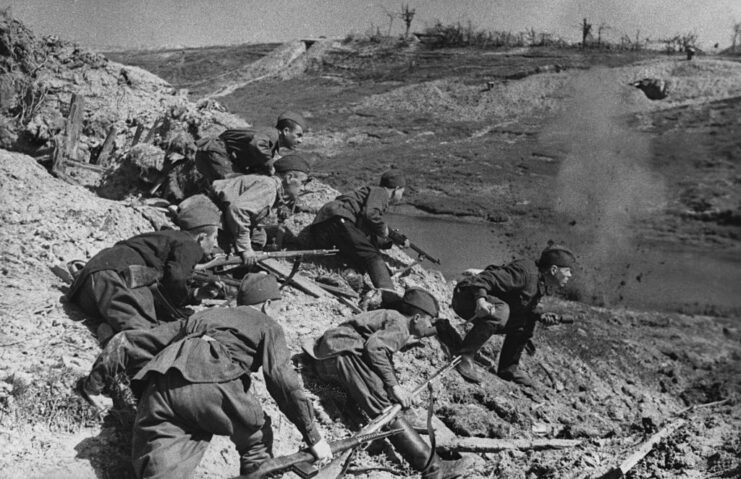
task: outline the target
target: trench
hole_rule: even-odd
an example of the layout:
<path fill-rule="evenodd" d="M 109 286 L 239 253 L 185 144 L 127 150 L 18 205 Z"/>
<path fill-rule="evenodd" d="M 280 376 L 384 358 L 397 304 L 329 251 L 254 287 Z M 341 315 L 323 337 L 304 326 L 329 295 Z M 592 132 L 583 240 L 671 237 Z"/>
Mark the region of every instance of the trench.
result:
<path fill-rule="evenodd" d="M 586 272 L 592 265 L 578 264 L 571 289 L 579 292 L 590 291 L 578 295 L 577 300 L 592 304 L 613 307 L 622 306 L 633 309 L 737 317 L 741 316 L 741 259 L 737 252 L 717 251 L 696 248 L 674 243 L 646 242 L 637 245 L 630 253 L 612 258 L 609 264 L 600 265 L 598 273 Z M 441 271 L 446 280 L 458 280 L 465 269 L 474 268 L 480 269 L 490 264 L 502 264 L 518 256 L 508 244 L 512 240 L 505 237 L 505 231 L 495 224 L 448 217 L 411 215 L 406 211 L 386 214 L 388 225 L 401 229 L 415 244 L 441 260 L 440 266 L 423 260 L 423 268 Z M 578 237 L 567 243 L 573 246 L 578 255 Z M 416 255 L 412 250 L 407 250 L 410 255 Z"/>

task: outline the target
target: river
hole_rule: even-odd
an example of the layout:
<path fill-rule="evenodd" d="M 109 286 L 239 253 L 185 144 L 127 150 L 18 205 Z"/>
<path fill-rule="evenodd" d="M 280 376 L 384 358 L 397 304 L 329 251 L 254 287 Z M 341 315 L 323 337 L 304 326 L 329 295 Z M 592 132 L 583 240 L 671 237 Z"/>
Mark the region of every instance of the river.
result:
<path fill-rule="evenodd" d="M 614 257 L 609 265 L 600 265 L 600 271 L 611 271 L 595 281 L 593 272 L 587 285 L 577 276 L 592 266 L 580 264 L 576 271 L 575 285 L 577 289 L 590 290 L 598 294 L 582 295 L 581 300 L 599 305 L 624 306 L 637 309 L 737 316 L 741 315 L 741 259 L 737 253 L 720 252 L 694 249 L 677 244 L 653 244 L 642 244 L 630 253 L 629 257 Z M 502 228 L 493 223 L 465 221 L 454 218 L 393 213 L 387 215 L 388 224 L 401 230 L 416 244 L 441 260 L 440 266 L 424 260 L 423 267 L 441 271 L 446 279 L 458 279 L 463 271 L 470 268 L 482 268 L 489 264 L 504 263 L 515 257 L 515 252 L 509 247 Z M 596 289 L 593 282 L 602 283 Z"/>

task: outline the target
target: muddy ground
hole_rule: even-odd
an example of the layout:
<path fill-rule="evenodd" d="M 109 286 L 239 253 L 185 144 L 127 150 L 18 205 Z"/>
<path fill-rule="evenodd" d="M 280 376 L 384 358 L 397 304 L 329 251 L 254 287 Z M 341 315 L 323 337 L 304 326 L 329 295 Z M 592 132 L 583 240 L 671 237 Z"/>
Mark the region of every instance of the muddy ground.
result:
<path fill-rule="evenodd" d="M 588 242 L 630 249 L 633 234 L 737 252 L 737 134 L 737 63 L 709 58 L 688 66 L 675 59 L 582 54 L 574 51 L 496 52 L 419 52 L 416 58 L 387 49 L 368 55 L 364 48 L 328 54 L 323 69 L 286 82 L 259 81 L 223 100 L 252 124 L 271 122 L 275 112 L 290 105 L 311 115 L 313 126 L 306 149 L 318 155 L 315 165 L 329 184 L 343 190 L 374 177 L 392 163 L 415 173 L 408 202 L 426 210 L 485 218 L 508 230 L 511 246 L 530 254 L 542 245 L 543 230 L 568 240 L 573 229 Z M 633 478 L 737 477 L 741 466 L 741 332 L 737 318 L 606 308 L 558 298 L 546 301 L 545 308 L 571 315 L 576 323 L 536 330 L 537 353 L 522 360 L 538 389 L 524 390 L 489 375 L 485 384 L 476 388 L 450 373 L 436 388 L 435 412 L 445 426 L 457 435 L 490 438 L 574 438 L 582 441 L 577 448 L 556 451 L 480 453 L 470 478 L 597 478 L 637 449 L 641 442 L 682 413 L 688 423 L 664 441 L 628 475 Z M 131 197 L 116 201 L 101 198 L 89 189 L 54 178 L 31 157 L 0 151 L 0 266 L 0 476 L 9 477 L 132 478 L 128 462 L 130 414 L 120 409 L 102 418 L 70 391 L 74 380 L 87 371 L 99 350 L 93 332 L 97 323 L 63 300 L 66 285 L 48 270 L 51 264 L 88 257 L 118 240 L 166 223 L 160 212 Z M 348 308 L 330 299 L 317 300 L 288 287 L 280 318 L 324 430 L 330 439 L 348 436 L 358 418 L 342 393 L 316 382 L 309 369 L 301 367 L 299 338 L 318 335 L 351 314 Z M 656 106 L 633 90 L 588 88 L 594 78 L 616 78 L 607 84 L 624 85 L 623 79 L 652 73 L 672 75 L 680 99 Z M 444 363 L 444 354 L 433 339 L 410 348 L 395 360 L 402 383 L 412 385 Z M 388 449 L 378 445 L 359 455 L 348 472 L 359 478 L 416 477 Z M 202 478 L 232 477 L 239 470 L 235 451 L 225 438 L 215 438 L 195 476 Z M 295 452 L 301 438 L 268 397 L 261 379 L 254 382 L 276 429 L 276 454 Z M 397 284 L 428 287 L 447 306 L 454 285 L 436 273 L 417 266 Z M 336 191 L 315 180 L 302 200 L 315 209 Z M 340 271 L 340 263 L 308 261 L 301 269 L 309 277 Z M 594 162 L 607 179 L 578 176 L 594 150 L 607 162 Z M 483 367 L 494 365 L 501 338 L 494 338 L 477 358 Z M 392 268 L 411 263 L 410 258 L 394 247 L 388 259 Z M 296 232 L 311 221 L 311 214 L 301 213 L 288 224 Z M 617 103 L 628 107 L 617 116 L 601 114 Z M 583 262 L 600 259 L 601 250 L 580 253 Z M 464 332 L 467 326 L 445 306 L 443 311 Z M 583 77 L 593 63 L 611 68 Z M 685 409 L 713 401 L 726 401 L 710 408 Z M 628 196 L 610 183 L 630 185 Z M 562 71 L 537 66 L 566 65 Z M 711 152 L 698 161 L 694 151 Z M 700 82 L 708 70 L 713 82 Z M 491 77 L 492 91 L 481 92 Z M 642 161 L 622 163 L 623 156 Z"/>

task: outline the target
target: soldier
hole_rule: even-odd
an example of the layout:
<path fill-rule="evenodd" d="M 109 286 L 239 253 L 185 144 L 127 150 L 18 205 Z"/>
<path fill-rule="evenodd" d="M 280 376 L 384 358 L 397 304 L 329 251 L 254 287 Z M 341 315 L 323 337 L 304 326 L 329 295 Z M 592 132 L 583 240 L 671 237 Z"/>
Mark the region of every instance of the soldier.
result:
<path fill-rule="evenodd" d="M 269 176 L 252 174 L 214 181 L 207 195 L 196 195 L 183 201 L 178 207 L 178 223 L 183 215 L 191 215 L 195 211 L 202 215 L 207 215 L 211 218 L 216 218 L 216 222 L 221 223 L 223 216 L 224 230 L 228 233 L 235 250 L 241 256 L 244 263 L 249 265 L 254 264 L 255 250 L 263 249 L 267 241 L 267 236 L 263 227 L 264 222 L 271 213 L 273 208 L 296 200 L 305 183 L 309 181 L 310 166 L 306 160 L 297 154 L 282 157 L 274 163 L 275 176 Z"/>
<path fill-rule="evenodd" d="M 454 289 L 451 308 L 463 319 L 473 321 L 473 327 L 465 337 L 458 353 L 463 357 L 457 369 L 465 379 L 478 384 L 483 380 L 476 370 L 473 359 L 475 354 L 494 333 L 506 333 L 500 353 L 498 368 L 499 378 L 526 386 L 533 386 L 532 381 L 518 366 L 522 352 L 532 337 L 536 322 L 540 318 L 535 309 L 541 298 L 556 288 L 565 286 L 571 277 L 575 259 L 573 253 L 563 246 L 551 245 L 543 251 L 538 261 L 520 259 L 501 266 L 491 265 L 477 275 L 461 280 Z"/>
<path fill-rule="evenodd" d="M 111 340 L 97 360 L 90 375 L 81 382 L 82 392 L 98 404 L 106 380 L 118 373 L 134 374 L 132 386 L 135 391 L 142 391 L 133 430 L 132 459 L 137 478 L 191 477 L 214 434 L 230 436 L 240 456 L 240 474 L 249 474 L 272 455 L 272 434 L 271 421 L 250 389 L 251 375 L 262 367 L 267 389 L 282 411 L 299 430 L 317 459 L 331 458 L 331 449 L 320 433 L 309 401 L 291 364 L 283 328 L 266 313 L 276 309 L 270 305 L 281 298 L 275 277 L 263 274 L 254 274 L 247 277 L 240 286 L 236 308 L 213 308 L 196 313 L 186 320 L 167 324 L 151 330 L 121 333 Z"/>
<path fill-rule="evenodd" d="M 410 407 L 412 399 L 397 381 L 393 365 L 393 354 L 401 349 L 411 339 L 433 336 L 445 326 L 444 321 L 433 323 L 439 312 L 438 303 L 430 293 L 419 288 L 409 288 L 405 293 L 397 311 L 380 309 L 359 314 L 333 329 L 328 330 L 315 342 L 304 345 L 305 352 L 315 360 L 315 368 L 318 376 L 325 381 L 336 383 L 343 387 L 360 407 L 370 418 L 374 418 L 394 402 L 401 404 L 404 408 Z M 387 427 L 403 431 L 388 438 L 402 456 L 427 479 L 451 479 L 462 475 L 465 468 L 463 461 L 442 461 L 404 418 L 398 417 Z"/>
<path fill-rule="evenodd" d="M 211 253 L 216 243 L 217 226 L 210 218 L 200 215 L 191 215 L 182 222 L 183 231 L 165 230 L 141 234 L 102 250 L 87 263 L 75 280 L 67 296 L 89 315 L 101 317 L 114 332 L 125 330 L 151 328 L 163 321 L 171 320 L 176 308 L 189 304 L 197 304 L 203 299 L 213 297 L 218 293 L 218 285 L 209 284 L 200 288 L 190 288 L 187 283 L 195 266 L 206 255 Z M 99 340 L 104 341 L 112 333 L 106 328 L 100 327 Z M 158 314 L 156 306 L 165 314 Z"/>
<path fill-rule="evenodd" d="M 276 127 L 257 130 L 249 129 L 238 129 L 226 130 L 217 137 L 207 138 L 198 143 L 198 150 L 196 154 L 196 167 L 209 185 L 215 180 L 227 178 L 231 175 L 251 173 L 272 175 L 274 161 L 284 155 L 286 150 L 292 150 L 302 143 L 306 121 L 299 113 L 287 111 L 279 115 Z"/>
<path fill-rule="evenodd" d="M 397 170 L 389 170 L 382 174 L 379 186 L 366 185 L 349 193 L 339 196 L 321 208 L 310 227 L 310 234 L 318 247 L 326 248 L 337 247 L 342 255 L 350 261 L 359 271 L 368 273 L 375 288 L 379 289 L 384 296 L 383 304 L 393 303 L 398 297 L 388 269 L 381 256 L 379 249 L 386 249 L 391 247 L 393 243 L 389 236 L 389 229 L 382 217 L 391 203 L 401 201 L 406 184 L 404 174 Z"/>

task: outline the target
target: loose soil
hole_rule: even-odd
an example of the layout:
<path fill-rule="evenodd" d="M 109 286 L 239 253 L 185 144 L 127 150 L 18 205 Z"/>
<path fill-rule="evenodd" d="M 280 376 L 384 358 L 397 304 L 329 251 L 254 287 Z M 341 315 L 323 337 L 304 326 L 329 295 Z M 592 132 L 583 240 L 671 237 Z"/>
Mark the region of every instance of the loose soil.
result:
<path fill-rule="evenodd" d="M 609 204 L 588 213 L 604 213 L 625 232 L 737 253 L 737 224 L 732 222 L 739 203 L 733 187 L 738 160 L 734 94 L 737 63 L 703 59 L 692 66 L 673 60 L 584 55 L 576 51 L 490 55 L 485 52 L 418 52 L 420 59 L 387 51 L 373 57 L 361 44 L 352 51 L 328 53 L 324 70 L 283 82 L 261 81 L 224 99 L 255 124 L 266 123 L 283 107 L 299 105 L 314 121 L 306 149 L 321 155 L 315 165 L 327 182 L 343 190 L 374 178 L 391 163 L 414 173 L 408 202 L 428 210 L 487 218 L 504 228 L 515 251 L 532 254 L 541 247 L 543 230 L 567 239 L 570 228 L 598 243 L 609 237 L 617 247 L 623 241 L 594 216 L 579 215 L 561 183 L 579 179 L 584 151 L 563 139 L 575 130 L 558 127 L 580 102 L 556 100 L 584 96 L 594 105 L 613 94 L 590 94 L 581 75 L 595 61 L 621 84 L 635 76 L 670 73 L 681 96 L 657 106 L 633 91 L 617 92 L 631 99 L 619 122 L 588 109 L 592 132 L 608 131 L 602 143 L 588 143 L 614 164 L 610 178 L 655 167 L 666 178 L 657 184 L 654 174 L 631 176 L 631 193 L 647 201 L 626 201 L 604 181 L 599 183 L 624 209 L 614 210 Z M 524 368 L 538 385 L 535 391 L 521 389 L 489 373 L 483 386 L 472 386 L 452 372 L 435 389 L 435 412 L 445 426 L 460 436 L 503 438 L 578 438 L 584 442 L 571 450 L 480 454 L 467 478 L 597 478 L 634 451 L 640 443 L 690 405 L 728 399 L 723 405 L 686 411 L 687 425 L 659 444 L 628 476 L 634 478 L 732 477 L 741 462 L 741 368 L 741 334 L 737 318 L 607 308 L 553 297 L 544 307 L 574 317 L 575 324 L 539 328 L 535 333 L 536 354 L 522 358 Z M 121 409 L 101 419 L 70 390 L 75 379 L 87 372 L 99 350 L 93 332 L 98 322 L 62 300 L 66 285 L 48 269 L 52 264 L 86 258 L 116 241 L 169 222 L 160 211 L 135 199 L 106 200 L 86 188 L 54 178 L 31 157 L 0 150 L 0 268 L 0 467 L 3 477 L 133 478 L 128 461 L 131 414 Z M 300 360 L 299 339 L 317 335 L 351 315 L 347 307 L 331 299 L 315 299 L 289 287 L 277 319 L 284 327 L 306 387 L 314 401 L 321 427 L 329 438 L 347 437 L 359 419 L 345 394 L 318 382 Z M 435 340 L 426 340 L 402 352 L 395 361 L 400 380 L 410 387 L 445 363 L 445 355 Z M 388 448 L 374 447 L 359 455 L 350 469 L 359 478 L 417 477 Z M 468 327 L 448 309 L 453 285 L 440 274 L 416 265 L 396 286 L 424 286 L 439 298 L 444 312 L 463 333 Z M 232 477 L 238 471 L 235 449 L 223 438 L 216 438 L 195 475 L 199 478 Z M 301 445 L 297 431 L 278 411 L 257 375 L 255 389 L 274 421 L 277 454 L 293 452 Z M 684 130 L 697 136 L 670 155 L 637 155 L 662 138 L 669 149 Z M 314 210 L 338 191 L 312 180 L 302 201 Z M 343 267 L 337 260 L 304 263 L 301 270 L 309 277 L 338 273 Z M 502 340 L 497 336 L 477 358 L 482 367 L 493 367 Z M 490 63 L 497 97 L 504 99 L 498 107 L 482 91 Z M 386 258 L 394 269 L 412 263 L 410 258 L 394 247 Z M 614 146 L 626 138 L 625 151 L 647 162 L 620 163 Z M 702 146 L 712 161 L 699 164 L 685 154 L 685 148 Z M 311 213 L 299 213 L 287 223 L 296 234 L 312 220 Z M 561 72 L 537 71 L 537 64 L 574 66 Z M 430 77 L 404 81 L 404 67 Z M 696 79 L 709 70 L 714 76 L 709 89 Z M 601 258 L 598 250 L 580 253 L 583 262 Z M 487 68 L 473 68 L 474 58 Z M 628 249 L 634 236 L 624 235 Z"/>

